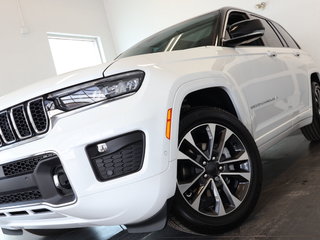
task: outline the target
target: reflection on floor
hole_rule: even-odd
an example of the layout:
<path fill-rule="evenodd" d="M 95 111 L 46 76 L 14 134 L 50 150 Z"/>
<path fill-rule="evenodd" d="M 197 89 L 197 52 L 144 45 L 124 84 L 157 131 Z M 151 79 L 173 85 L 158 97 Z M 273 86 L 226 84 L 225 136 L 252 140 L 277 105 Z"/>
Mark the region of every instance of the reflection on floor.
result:
<path fill-rule="evenodd" d="M 146 234 L 129 234 L 118 227 L 101 227 L 76 230 L 60 236 L 52 238 L 42 238 L 26 233 L 22 236 L 18 237 L 0 235 L 0 240 L 54 240 L 109 240 L 134 240 L 189 239 L 197 240 L 198 239 L 236 239 L 234 240 L 243 239 L 250 240 L 257 239 L 261 240 L 274 239 L 320 239 L 320 203 L 320 143 L 310 143 L 299 133 L 287 138 L 266 152 L 262 154 L 264 170 L 264 182 L 263 191 L 257 206 L 253 214 L 238 228 L 225 234 L 217 236 L 197 236 L 178 232 L 168 227 L 162 231 Z"/>

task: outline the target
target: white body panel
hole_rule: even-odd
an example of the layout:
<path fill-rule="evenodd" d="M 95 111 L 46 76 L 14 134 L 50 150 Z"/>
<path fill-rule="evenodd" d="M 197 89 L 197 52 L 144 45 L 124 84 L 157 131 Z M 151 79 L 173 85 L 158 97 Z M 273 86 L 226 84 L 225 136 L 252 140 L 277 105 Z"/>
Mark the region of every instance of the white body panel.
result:
<path fill-rule="evenodd" d="M 76 195 L 76 201 L 62 206 L 51 206 L 45 203 L 11 208 L 0 208 L 0 214 L 23 210 L 30 212 L 28 216 L 12 216 L 0 217 L 0 226 L 7 228 L 57 228 L 138 223 L 149 218 L 158 212 L 168 199 L 174 195 L 176 187 L 176 161 L 180 110 L 183 100 L 189 93 L 206 88 L 219 87 L 226 91 L 233 103 L 239 118 L 254 137 L 260 150 L 264 150 L 298 128 L 312 122 L 312 112 L 310 86 L 310 73 L 317 72 L 309 55 L 300 50 L 300 63 L 290 49 L 244 48 L 202 47 L 186 50 L 137 56 L 121 59 L 112 64 L 103 74 L 107 76 L 137 69 L 145 72 L 145 78 L 139 91 L 131 96 L 107 103 L 98 104 L 54 116 L 51 120 L 51 126 L 48 133 L 38 138 L 12 145 L 0 149 L 0 159 L 2 164 L 43 152 L 53 151 L 59 156 Z M 139 172 L 123 177 L 100 183 L 94 175 L 85 151 L 86 145 L 137 130 L 143 131 L 146 137 L 144 165 Z M 1 98 L 0 102 L 1 110 L 27 100 L 56 90 L 101 77 L 107 65 L 102 65 L 57 77 L 22 89 Z M 167 110 L 173 108 L 172 135 L 169 141 L 165 136 Z M 32 209 L 46 208 L 54 212 L 40 215 L 32 215 Z M 268 51 L 276 51 L 278 55 L 274 57 L 268 56 Z"/>

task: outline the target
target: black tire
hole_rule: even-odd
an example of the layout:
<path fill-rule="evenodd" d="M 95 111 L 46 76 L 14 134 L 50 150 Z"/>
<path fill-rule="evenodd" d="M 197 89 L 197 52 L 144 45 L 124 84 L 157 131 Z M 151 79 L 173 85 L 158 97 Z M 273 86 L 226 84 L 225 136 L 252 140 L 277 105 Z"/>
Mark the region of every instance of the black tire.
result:
<path fill-rule="evenodd" d="M 311 124 L 301 128 L 301 130 L 306 139 L 310 141 L 320 141 L 320 86 L 318 82 L 312 82 L 311 86 L 312 90 L 312 100 L 313 116 L 313 120 Z"/>
<path fill-rule="evenodd" d="M 32 234 L 42 236 L 56 236 L 64 234 L 73 230 L 75 229 L 26 229 L 24 230 Z"/>
<path fill-rule="evenodd" d="M 219 179 L 214 178 L 214 174 L 218 171 L 218 165 L 212 169 L 213 164 L 221 164 L 228 161 L 225 153 L 220 154 L 219 159 L 211 156 L 217 153 L 207 147 L 208 157 L 213 159 L 204 166 L 207 180 L 209 175 L 212 179 L 206 181 L 211 183 L 201 188 L 201 181 L 206 176 L 202 175 L 183 195 L 178 188 L 186 183 L 184 179 L 188 179 L 192 182 L 195 181 L 188 178 L 188 163 L 192 157 L 188 160 L 178 159 L 177 189 L 172 208 L 172 215 L 169 221 L 169 225 L 178 230 L 188 232 L 194 232 L 202 234 L 222 233 L 231 229 L 243 222 L 253 210 L 260 194 L 262 179 L 262 171 L 260 155 L 255 142 L 251 135 L 244 125 L 235 117 L 231 114 L 222 110 L 215 108 L 202 108 L 193 110 L 182 117 L 179 132 L 179 151 L 186 151 L 182 144 L 189 144 L 185 137 L 187 133 L 196 134 L 192 131 L 200 132 L 195 138 L 201 138 L 201 127 L 207 129 L 215 125 L 213 139 L 219 138 L 218 142 L 224 141 L 225 146 L 219 148 L 223 150 L 234 144 L 236 145 L 242 142 L 242 154 L 235 153 L 239 162 L 226 164 L 220 172 Z M 250 172 L 246 193 L 244 194 L 240 204 L 232 210 L 232 204 L 227 205 L 228 198 L 223 197 L 225 193 L 221 193 L 225 186 L 230 186 L 221 184 L 220 189 L 218 187 L 219 182 L 226 184 L 225 178 L 229 178 L 229 185 L 231 181 L 232 187 L 236 186 L 235 181 L 240 187 L 239 183 L 245 178 L 231 179 L 236 176 L 225 176 L 224 174 L 230 173 L 231 169 L 230 165 L 234 165 L 233 169 L 238 168 L 242 164 L 246 162 L 250 162 L 247 165 Z M 191 195 L 190 199 L 192 199 L 192 193 L 199 196 L 198 211 L 191 206 L 192 201 L 187 198 Z M 209 206 L 212 200 L 215 196 L 214 209 L 219 208 L 215 217 L 214 215 L 213 206 Z M 222 132 L 226 133 L 228 128 L 233 133 L 232 137 L 227 138 Z M 248 159 L 243 161 L 241 155 L 247 152 Z M 213 216 L 206 215 L 209 208 L 212 213 Z M 215 141 L 214 139 L 210 145 L 215 149 Z M 219 193 L 212 197 L 214 189 Z M 193 190 L 194 186 L 198 186 L 199 184 L 200 188 Z M 198 155 L 193 162 L 199 160 Z M 207 203 L 211 193 L 211 200 Z M 199 168 L 194 164 L 193 168 Z M 180 180 L 184 183 L 179 185 Z M 221 133 L 217 131 L 221 128 Z M 228 159 L 233 161 L 232 157 Z M 198 194 L 200 189 L 202 193 Z M 222 127 L 226 127 L 224 131 Z M 224 172 L 227 168 L 228 172 Z M 224 204 L 217 204 L 220 202 Z M 225 159 L 222 159 L 224 155 Z M 220 209 L 222 214 L 220 215 Z"/>

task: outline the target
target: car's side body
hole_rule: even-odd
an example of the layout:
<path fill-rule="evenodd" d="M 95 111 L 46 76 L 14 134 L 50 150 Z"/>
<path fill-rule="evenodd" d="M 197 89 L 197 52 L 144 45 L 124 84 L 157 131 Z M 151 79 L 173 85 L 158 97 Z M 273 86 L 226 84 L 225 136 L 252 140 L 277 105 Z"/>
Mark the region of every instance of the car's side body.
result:
<path fill-rule="evenodd" d="M 170 51 L 126 57 L 115 60 L 112 64 L 81 70 L 32 85 L 0 98 L 1 110 L 9 108 L 27 100 L 94 79 L 140 69 L 146 74 L 139 90 L 131 96 L 108 102 L 99 103 L 68 112 L 49 112 L 51 124 L 48 132 L 44 135 L 0 148 L 0 166 L 40 153 L 51 152 L 57 153 L 72 187 L 75 197 L 72 201 L 59 205 L 52 204 L 42 201 L 0 204 L 0 226 L 8 229 L 67 228 L 99 225 L 134 224 L 146 221 L 159 212 L 176 191 L 177 152 L 180 116 L 185 106 L 213 106 L 223 108 L 236 116 L 246 127 L 254 138 L 259 149 L 263 151 L 292 132 L 312 122 L 311 79 L 319 80 L 319 70 L 310 56 L 298 47 L 291 48 L 285 38 L 271 20 L 260 17 L 270 28 L 278 39 L 279 47 L 269 46 L 241 46 L 234 48 L 222 46 L 226 38 L 225 31 L 230 14 L 234 12 L 243 14 L 250 18 L 257 18 L 257 15 L 231 8 L 220 9 L 219 20 L 216 24 L 218 29 L 212 41 L 212 46 L 205 46 L 177 51 Z M 141 131 L 144 135 L 144 155 L 142 168 L 135 173 L 107 181 L 99 181 L 96 176 L 88 159 L 86 147 L 91 144 L 118 137 L 136 131 Z M 167 112 L 172 108 L 171 139 L 166 138 Z M 0 187 L 4 181 L 4 176 L 0 174 Z M 38 209 L 46 209 L 40 214 L 36 213 Z M 200 100 L 202 96 L 205 100 L 205 104 Z M 264 39 L 269 40 L 266 34 Z"/>

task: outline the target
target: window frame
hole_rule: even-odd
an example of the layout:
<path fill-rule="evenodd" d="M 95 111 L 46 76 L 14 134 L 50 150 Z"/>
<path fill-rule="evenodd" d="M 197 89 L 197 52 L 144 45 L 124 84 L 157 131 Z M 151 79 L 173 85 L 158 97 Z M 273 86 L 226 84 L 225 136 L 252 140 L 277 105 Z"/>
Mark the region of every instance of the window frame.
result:
<path fill-rule="evenodd" d="M 294 49 L 301 49 L 300 45 L 297 42 L 285 28 L 278 23 L 274 21 L 270 20 L 270 26 L 271 24 L 277 33 L 278 31 L 278 33 L 282 38 L 285 43 L 287 48 Z M 278 24 L 287 34 L 295 44 L 296 46 L 296 48 L 294 48 L 290 47 L 286 39 L 281 33 L 277 26 Z"/>

